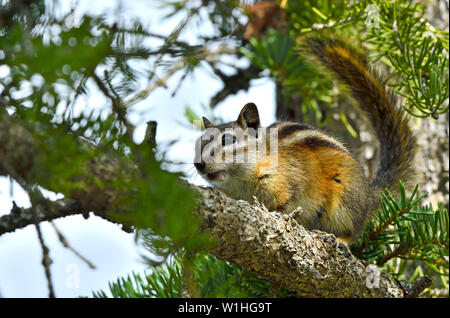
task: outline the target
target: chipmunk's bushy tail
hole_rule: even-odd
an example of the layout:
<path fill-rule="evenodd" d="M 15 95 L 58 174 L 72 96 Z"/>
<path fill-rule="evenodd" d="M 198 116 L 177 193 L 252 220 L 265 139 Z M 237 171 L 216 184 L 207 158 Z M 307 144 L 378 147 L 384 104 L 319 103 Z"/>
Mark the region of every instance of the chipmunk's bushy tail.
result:
<path fill-rule="evenodd" d="M 390 188 L 395 186 L 401 179 L 404 183 L 412 174 L 412 162 L 415 150 L 415 140 L 408 126 L 408 122 L 404 111 L 396 105 L 394 95 L 385 86 L 380 78 L 369 65 L 365 55 L 362 50 L 351 46 L 344 41 L 327 38 L 309 38 L 306 42 L 309 52 L 315 56 L 345 84 L 349 87 L 351 95 L 355 98 L 361 109 L 367 113 L 373 125 L 380 143 L 380 163 L 375 177 L 371 183 L 372 187 L 378 190 L 382 190 L 386 187 Z"/>

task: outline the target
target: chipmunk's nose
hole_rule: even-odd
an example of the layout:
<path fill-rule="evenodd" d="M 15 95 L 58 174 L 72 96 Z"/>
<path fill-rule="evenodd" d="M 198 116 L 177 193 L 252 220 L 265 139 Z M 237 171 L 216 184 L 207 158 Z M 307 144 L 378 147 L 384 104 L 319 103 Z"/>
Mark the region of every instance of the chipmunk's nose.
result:
<path fill-rule="evenodd" d="M 196 162 L 195 164 L 194 162 L 194 166 L 195 166 L 197 170 L 202 171 L 205 169 L 206 164 L 203 162 L 199 162 L 201 163 Z"/>

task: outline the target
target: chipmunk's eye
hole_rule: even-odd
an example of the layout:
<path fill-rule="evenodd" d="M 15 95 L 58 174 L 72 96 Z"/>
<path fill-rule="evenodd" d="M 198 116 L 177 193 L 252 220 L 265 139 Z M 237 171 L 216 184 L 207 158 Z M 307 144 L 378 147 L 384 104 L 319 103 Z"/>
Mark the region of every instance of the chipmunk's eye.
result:
<path fill-rule="evenodd" d="M 224 134 L 222 137 L 222 146 L 229 145 L 227 144 L 232 144 L 236 142 L 236 137 L 234 135 L 228 134 Z"/>

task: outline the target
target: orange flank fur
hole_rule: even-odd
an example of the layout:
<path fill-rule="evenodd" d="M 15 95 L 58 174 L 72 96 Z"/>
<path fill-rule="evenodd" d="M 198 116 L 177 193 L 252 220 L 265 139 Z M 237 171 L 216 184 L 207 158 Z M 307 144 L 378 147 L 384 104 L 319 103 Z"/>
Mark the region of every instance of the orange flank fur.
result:
<path fill-rule="evenodd" d="M 350 172 L 345 169 L 343 162 L 350 159 L 348 155 L 333 149 L 323 147 L 323 148 L 312 150 L 306 147 L 298 146 L 296 150 L 298 154 L 301 154 L 308 159 L 311 169 L 309 173 L 310 186 L 306 189 L 305 196 L 315 197 L 318 207 L 323 206 L 327 214 L 335 213 L 335 209 L 339 203 L 343 188 L 347 183 L 347 176 Z"/>

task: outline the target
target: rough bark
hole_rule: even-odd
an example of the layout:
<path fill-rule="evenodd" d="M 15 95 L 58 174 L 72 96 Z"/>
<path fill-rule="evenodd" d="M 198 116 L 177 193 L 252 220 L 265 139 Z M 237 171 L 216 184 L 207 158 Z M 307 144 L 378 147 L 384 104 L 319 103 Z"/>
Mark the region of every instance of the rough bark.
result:
<path fill-rule="evenodd" d="M 199 214 L 204 218 L 206 227 L 210 230 L 212 236 L 217 242 L 210 252 L 215 256 L 241 265 L 257 274 L 267 278 L 278 286 L 282 286 L 302 297 L 403 297 L 404 293 L 399 283 L 386 273 L 379 272 L 379 288 L 370 288 L 374 275 L 367 263 L 363 262 L 347 252 L 345 246 L 337 244 L 333 236 L 320 232 L 312 232 L 307 230 L 293 219 L 291 215 L 268 211 L 263 205 L 234 200 L 217 190 L 209 188 L 199 188 L 204 198 L 198 209 Z"/>
<path fill-rule="evenodd" d="M 422 185 L 422 190 L 431 194 L 426 201 L 436 206 L 441 201 L 448 209 L 449 203 L 449 112 L 440 115 L 436 120 L 431 117 L 417 121 L 415 128 L 418 144 L 420 149 L 417 161 L 418 183 Z M 449 30 L 449 0 L 432 0 L 427 3 L 425 14 L 426 19 L 434 26 L 442 30 Z M 448 98 L 446 103 L 448 106 Z"/>
<path fill-rule="evenodd" d="M 210 232 L 215 241 L 211 253 L 222 259 L 236 263 L 270 280 L 277 286 L 296 292 L 298 296 L 315 297 L 406 297 L 408 293 L 401 284 L 388 274 L 380 272 L 379 287 L 370 288 L 371 281 L 377 274 L 368 270 L 368 264 L 351 255 L 344 247 L 336 243 L 333 236 L 319 232 L 308 231 L 296 223 L 291 216 L 268 211 L 258 203 L 253 204 L 243 201 L 233 200 L 216 189 L 193 187 L 202 194 L 202 199 L 198 206 L 197 213 L 203 217 L 204 228 Z M 86 214 L 90 211 L 99 216 L 107 218 L 107 208 L 115 203 L 115 198 L 125 195 L 111 188 L 89 184 L 93 176 L 105 184 L 115 175 L 114 169 L 123 169 L 123 164 L 118 164 L 121 160 L 113 158 L 108 153 L 108 159 L 97 158 L 86 163 L 85 177 L 88 186 L 81 192 L 74 192 L 72 196 L 59 200 L 35 205 L 28 209 L 21 209 L 15 206 L 9 214 L 0 217 L 0 235 L 26 226 L 36 221 L 29 215 L 36 215 L 39 221 L 46 221 L 74 214 Z M 23 126 L 6 118 L 0 119 L 0 175 L 10 175 L 5 167 L 12 169 L 18 176 L 30 182 L 26 169 L 33 166 L 33 161 L 46 155 L 40 152 L 31 134 Z M 129 170 L 133 176 L 134 165 L 130 163 Z M 412 289 L 417 295 L 417 286 Z"/>

